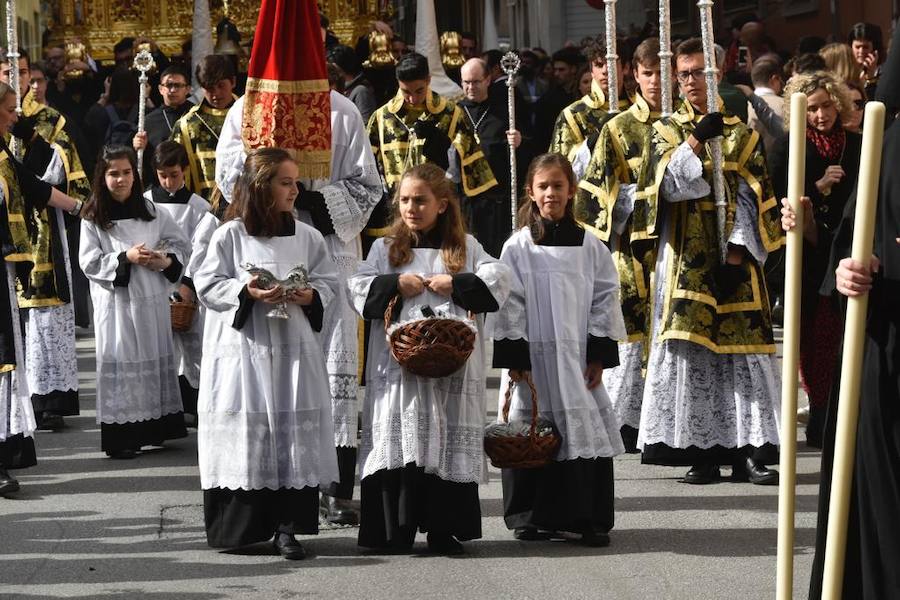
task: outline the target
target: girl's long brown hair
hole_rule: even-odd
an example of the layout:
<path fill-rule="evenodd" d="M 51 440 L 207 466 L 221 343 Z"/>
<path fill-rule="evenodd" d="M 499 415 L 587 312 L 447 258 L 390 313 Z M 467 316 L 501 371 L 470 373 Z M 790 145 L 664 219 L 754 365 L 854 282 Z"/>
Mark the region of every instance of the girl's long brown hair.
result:
<path fill-rule="evenodd" d="M 132 208 L 140 220 L 151 221 L 155 219 L 155 215 L 151 213 L 143 194 L 143 190 L 135 152 L 132 148 L 125 146 L 106 146 L 101 150 L 95 169 L 91 196 L 85 207 L 85 218 L 92 221 L 103 230 L 111 229 L 113 223 L 109 216 L 111 204 L 115 202 L 106 185 L 105 176 L 111 162 L 120 159 L 127 159 L 131 166 L 134 178 L 130 195 L 124 204 Z"/>
<path fill-rule="evenodd" d="M 250 151 L 245 162 L 243 171 L 234 188 L 232 202 L 225 211 L 224 221 L 241 219 L 248 234 L 257 237 L 272 237 L 282 232 L 289 221 L 293 219 L 293 214 L 277 211 L 271 189 L 271 183 L 282 163 L 294 160 L 288 152 L 279 148 L 258 148 Z"/>
<path fill-rule="evenodd" d="M 530 163 L 525 180 L 525 193 L 527 197 L 526 201 L 521 204 L 518 211 L 518 222 L 520 226 L 526 226 L 530 228 L 533 240 L 539 243 L 545 236 L 545 227 L 538 206 L 532 199 L 533 195 L 532 187 L 534 178 L 537 172 L 544 169 L 557 168 L 561 169 L 569 181 L 570 191 L 574 196 L 576 183 L 576 179 L 571 164 L 563 155 L 556 153 L 545 153 L 537 157 Z M 574 197 L 567 201 L 563 218 L 575 221 L 573 205 L 574 205 Z"/>
<path fill-rule="evenodd" d="M 444 170 L 430 163 L 426 163 L 411 168 L 404 173 L 393 200 L 394 219 L 387 237 L 391 240 L 388 253 L 391 266 L 396 267 L 412 263 L 413 255 L 412 248 L 419 240 L 419 234 L 409 229 L 398 213 L 400 190 L 403 180 L 410 178 L 422 181 L 428 186 L 437 199 L 447 199 L 447 209 L 438 216 L 435 229 L 441 240 L 441 254 L 445 266 L 450 273 L 458 273 L 464 268 L 466 259 L 466 233 L 459 204 L 452 182 L 447 178 Z"/>

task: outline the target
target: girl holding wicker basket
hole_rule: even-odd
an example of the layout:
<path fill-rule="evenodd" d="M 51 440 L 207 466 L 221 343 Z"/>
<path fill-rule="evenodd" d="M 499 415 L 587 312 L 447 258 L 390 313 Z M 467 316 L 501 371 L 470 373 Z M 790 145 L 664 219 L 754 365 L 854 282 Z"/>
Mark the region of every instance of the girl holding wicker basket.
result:
<path fill-rule="evenodd" d="M 504 303 L 508 292 L 509 269 L 488 254 L 472 236 L 465 233 L 456 194 L 443 169 L 424 163 L 405 172 L 394 200 L 396 217 L 387 236 L 374 242 L 367 258 L 349 282 L 353 304 L 364 319 L 373 321 L 368 350 L 362 436 L 359 454 L 361 483 L 361 518 L 358 544 L 363 547 L 402 552 L 411 550 L 417 531 L 426 532 L 429 551 L 440 554 L 459 554 L 465 551 L 459 542 L 482 537 L 478 485 L 485 477 L 482 437 L 484 418 L 485 370 L 482 314 L 494 312 Z M 445 321 L 464 320 L 476 332 L 470 358 L 447 376 L 417 375 L 396 360 L 397 349 L 377 329 L 389 312 L 387 329 L 439 317 Z"/>
<path fill-rule="evenodd" d="M 618 295 L 619 282 L 615 264 L 606 246 L 574 220 L 572 205 L 576 182 L 570 163 L 560 154 L 545 154 L 532 161 L 526 177 L 527 202 L 520 208 L 518 222 L 523 225 L 504 245 L 500 260 L 509 266 L 514 276 L 509 299 L 498 314 L 494 330 L 494 366 L 508 369 L 509 379 L 516 382 L 524 378 L 532 379 L 538 402 L 538 419 L 552 422 L 562 439 L 556 458 L 544 467 L 502 469 L 505 522 L 519 540 L 546 540 L 555 532 L 578 534 L 585 545 L 600 546 L 609 544 L 608 531 L 613 527 L 613 457 L 624 452 L 617 419 L 601 380 L 603 369 L 618 366 L 617 341 L 627 337 Z M 528 386 L 516 385 L 511 393 L 509 421 L 532 421 L 532 393 Z M 501 415 L 506 398 L 506 385 L 501 391 Z"/>

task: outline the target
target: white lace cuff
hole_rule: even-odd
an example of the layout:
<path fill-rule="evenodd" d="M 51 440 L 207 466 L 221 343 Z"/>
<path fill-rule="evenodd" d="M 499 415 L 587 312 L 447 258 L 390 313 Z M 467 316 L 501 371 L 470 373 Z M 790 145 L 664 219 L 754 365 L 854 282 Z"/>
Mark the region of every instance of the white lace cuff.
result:
<path fill-rule="evenodd" d="M 703 177 L 703 164 L 687 142 L 683 142 L 674 152 L 671 157 L 664 176 L 661 190 L 664 198 L 670 202 L 676 202 L 707 197 L 712 193 L 710 186 Z"/>

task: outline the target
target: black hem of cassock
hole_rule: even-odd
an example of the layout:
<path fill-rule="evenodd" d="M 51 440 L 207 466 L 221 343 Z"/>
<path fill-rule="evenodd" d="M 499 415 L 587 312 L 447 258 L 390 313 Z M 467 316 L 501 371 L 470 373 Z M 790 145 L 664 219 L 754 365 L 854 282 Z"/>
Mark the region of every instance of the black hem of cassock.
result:
<path fill-rule="evenodd" d="M 620 428 L 620 433 L 626 453 L 632 454 L 640 452 L 637 446 L 638 429 L 628 425 L 622 425 Z"/>
<path fill-rule="evenodd" d="M 63 416 L 74 416 L 80 414 L 79 399 L 79 394 L 77 390 L 59 391 L 55 390 L 47 394 L 32 394 L 31 399 L 35 415 L 39 420 L 41 413 L 48 411 Z"/>
<path fill-rule="evenodd" d="M 16 434 L 8 438 L 0 443 L 0 466 L 9 469 L 19 469 L 31 467 L 37 465 L 36 452 L 33 437 L 27 437 L 22 434 Z"/>
<path fill-rule="evenodd" d="M 178 378 L 183 408 L 183 413 L 196 416 L 199 391 L 198 389 L 191 386 L 186 377 L 181 374 Z"/>
<path fill-rule="evenodd" d="M 352 499 L 355 480 L 357 457 L 357 448 L 348 446 L 337 446 L 336 448 L 339 476 L 340 481 L 332 483 L 322 488 L 322 493 L 333 497 L 347 500 Z"/>
<path fill-rule="evenodd" d="M 384 548 L 394 546 L 409 546 L 413 544 L 417 531 L 442 535 L 452 535 L 462 542 L 482 537 L 480 502 L 477 483 L 459 483 L 442 479 L 432 474 L 426 474 L 423 468 L 410 463 L 402 468 L 379 471 L 362 479 L 361 484 L 361 513 L 358 546 L 373 548 Z"/>
<path fill-rule="evenodd" d="M 748 456 L 761 465 L 774 465 L 779 463 L 778 447 L 768 443 L 758 447 L 748 445 L 740 448 L 726 448 L 720 445 L 716 445 L 708 449 L 704 449 L 694 446 L 686 448 L 673 448 L 662 443 L 657 443 L 644 446 L 641 463 L 668 466 L 692 466 L 708 464 L 731 466 Z"/>
<path fill-rule="evenodd" d="M 614 527 L 614 483 L 612 458 L 599 457 L 591 459 L 582 458 L 553 462 L 543 467 L 527 469 L 502 469 L 502 480 L 505 524 L 510 529 L 524 527 L 578 533 L 589 531 L 606 533 Z"/>
<path fill-rule="evenodd" d="M 319 487 L 305 487 L 301 489 L 286 488 L 253 490 L 214 488 L 203 490 L 204 506 L 204 518 L 208 546 L 216 548 L 234 548 L 272 539 L 276 532 L 283 533 L 313 535 L 318 534 L 319 514 Z"/>
<path fill-rule="evenodd" d="M 187 437 L 187 432 L 184 422 L 183 412 L 178 412 L 165 415 L 159 418 L 131 423 L 117 424 L 101 423 L 101 450 L 105 452 L 113 452 L 132 449 L 136 450 L 148 445 L 157 445 L 167 440 Z"/>

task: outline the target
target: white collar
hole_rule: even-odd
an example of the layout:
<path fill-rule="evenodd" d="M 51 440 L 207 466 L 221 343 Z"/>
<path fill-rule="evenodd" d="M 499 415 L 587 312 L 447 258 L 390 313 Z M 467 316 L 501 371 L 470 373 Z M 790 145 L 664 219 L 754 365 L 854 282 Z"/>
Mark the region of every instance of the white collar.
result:
<path fill-rule="evenodd" d="M 774 90 L 768 87 L 763 86 L 759 86 L 754 89 L 754 93 L 758 96 L 777 95 Z"/>

